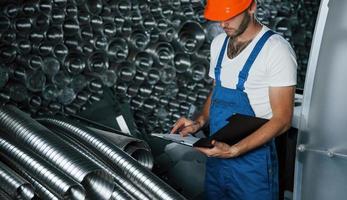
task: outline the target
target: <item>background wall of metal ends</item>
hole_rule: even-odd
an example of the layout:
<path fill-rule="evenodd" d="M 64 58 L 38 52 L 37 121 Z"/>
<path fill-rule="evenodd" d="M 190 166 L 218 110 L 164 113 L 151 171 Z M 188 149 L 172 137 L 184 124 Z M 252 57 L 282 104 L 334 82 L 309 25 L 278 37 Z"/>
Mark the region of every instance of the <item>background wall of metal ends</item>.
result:
<path fill-rule="evenodd" d="M 68 176 L 64 174 L 56 168 L 48 163 L 42 158 L 33 153 L 29 150 L 22 147 L 14 142 L 15 140 L 5 134 L 1 134 L 6 136 L 3 136 L 0 137 L 0 148 L 3 156 L 6 159 L 7 163 L 16 163 L 22 167 L 31 177 L 33 177 L 40 183 L 51 189 L 60 199 L 67 199 L 84 200 L 86 197 L 86 193 L 84 189 L 80 184 L 73 180 Z"/>
<path fill-rule="evenodd" d="M 159 132 L 167 132 L 174 121 L 181 115 L 190 116 L 204 103 L 213 81 L 208 77 L 210 46 L 213 37 L 222 31 L 217 24 L 205 21 L 203 17 L 203 9 L 206 1 L 184 1 L 148 0 L 128 1 L 124 0 L 114 1 L 107 0 L 93 1 L 80 0 L 74 1 L 37 0 L 27 1 L 4 0 L 0 3 L 0 101 L 12 103 L 33 114 L 55 114 L 60 111 L 69 114 L 75 114 L 87 108 L 100 99 L 102 92 L 102 86 L 112 87 L 119 99 L 130 103 L 137 123 L 142 133 Z M 258 20 L 284 36 L 293 46 L 298 58 L 298 87 L 303 87 L 310 46 L 319 0 L 258 0 Z"/>
<path fill-rule="evenodd" d="M 103 130 L 90 127 L 87 127 L 97 134 L 99 134 L 114 144 L 133 158 L 142 165 L 148 169 L 151 170 L 153 166 L 153 157 L 149 146 L 145 141 L 141 140 L 135 138 L 117 134 L 112 132 L 105 131 Z"/>
<path fill-rule="evenodd" d="M 35 195 L 35 192 L 33 186 L 26 180 L 2 162 L 0 160 L 0 190 L 7 194 L 10 197 L 14 199 L 16 198 L 25 200 L 29 200 L 34 199 Z M 3 150 L 2 152 L 1 150 L 1 154 L 4 154 Z"/>
<path fill-rule="evenodd" d="M 44 156 L 46 160 L 64 173 L 83 185 L 83 186 L 86 191 L 88 198 L 97 199 L 108 199 L 111 197 L 114 187 L 112 180 L 112 176 L 103 170 L 92 161 L 83 155 L 76 151 L 70 146 L 49 130 L 31 118 L 14 106 L 2 106 L 0 109 L 0 128 L 1 132 L 15 138 L 18 143 L 24 145 L 40 156 Z"/>
<path fill-rule="evenodd" d="M 98 155 L 107 162 L 115 168 L 118 168 L 127 178 L 131 180 L 148 196 L 152 199 L 184 199 L 184 197 L 174 190 L 168 185 L 152 173 L 147 169 L 141 165 L 111 142 L 103 137 L 95 133 L 89 129 L 81 126 L 75 123 L 62 118 L 51 117 L 37 119 L 42 123 L 69 133 L 75 140 L 79 141 L 91 151 Z"/>

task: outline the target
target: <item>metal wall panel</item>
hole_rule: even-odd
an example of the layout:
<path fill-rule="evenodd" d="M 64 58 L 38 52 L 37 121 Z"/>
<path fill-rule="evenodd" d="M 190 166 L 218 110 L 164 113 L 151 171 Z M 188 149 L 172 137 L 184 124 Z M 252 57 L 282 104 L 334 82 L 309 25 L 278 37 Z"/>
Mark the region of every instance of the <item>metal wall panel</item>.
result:
<path fill-rule="evenodd" d="M 347 1 L 342 1 L 333 0 L 329 1 L 322 1 L 314 36 L 305 85 L 303 106 L 298 141 L 298 155 L 296 163 L 295 187 L 294 198 L 306 200 L 346 199 L 347 183 L 346 174 L 347 162 L 347 106 L 346 102 L 347 96 L 347 91 L 345 87 L 347 80 L 346 78 L 347 70 L 346 66 L 347 60 L 346 52 L 347 48 L 347 14 L 345 11 L 347 8 Z"/>

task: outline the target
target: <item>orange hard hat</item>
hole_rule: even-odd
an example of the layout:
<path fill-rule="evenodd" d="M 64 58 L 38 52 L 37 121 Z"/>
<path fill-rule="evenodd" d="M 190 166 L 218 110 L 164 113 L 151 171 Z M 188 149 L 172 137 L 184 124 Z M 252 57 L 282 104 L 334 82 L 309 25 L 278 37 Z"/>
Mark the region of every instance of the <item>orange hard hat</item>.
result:
<path fill-rule="evenodd" d="M 224 21 L 229 19 L 241 13 L 249 7 L 254 0 L 207 0 L 207 4 L 205 8 L 204 15 L 205 18 L 209 20 L 216 21 Z"/>

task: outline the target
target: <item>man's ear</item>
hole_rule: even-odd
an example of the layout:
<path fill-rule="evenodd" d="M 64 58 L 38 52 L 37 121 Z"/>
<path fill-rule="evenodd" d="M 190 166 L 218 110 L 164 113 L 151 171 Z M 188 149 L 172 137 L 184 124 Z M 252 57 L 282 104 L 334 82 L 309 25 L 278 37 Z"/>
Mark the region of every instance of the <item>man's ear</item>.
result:
<path fill-rule="evenodd" d="M 257 5 L 256 0 L 254 0 L 251 4 L 249 8 L 247 9 L 249 9 L 249 13 L 251 14 L 255 14 Z"/>

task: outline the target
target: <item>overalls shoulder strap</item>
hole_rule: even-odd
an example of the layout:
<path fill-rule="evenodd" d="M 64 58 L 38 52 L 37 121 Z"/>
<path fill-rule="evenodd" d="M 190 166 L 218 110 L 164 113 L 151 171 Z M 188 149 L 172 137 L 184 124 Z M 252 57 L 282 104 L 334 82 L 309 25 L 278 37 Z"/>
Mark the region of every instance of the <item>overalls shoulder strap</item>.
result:
<path fill-rule="evenodd" d="M 228 36 L 226 36 L 221 50 L 218 57 L 217 63 L 215 69 L 215 76 L 216 84 L 217 86 L 221 86 L 220 74 L 221 72 L 221 66 L 223 59 L 227 44 L 228 40 Z"/>
<path fill-rule="evenodd" d="M 248 77 L 248 76 L 250 69 L 258 55 L 261 50 L 266 42 L 275 32 L 268 30 L 268 31 L 263 34 L 263 35 L 256 44 L 250 55 L 247 60 L 243 68 L 240 72 L 238 78 L 239 76 L 239 80 L 236 87 L 237 90 L 242 91 L 245 89 L 244 86 L 245 83 Z"/>

